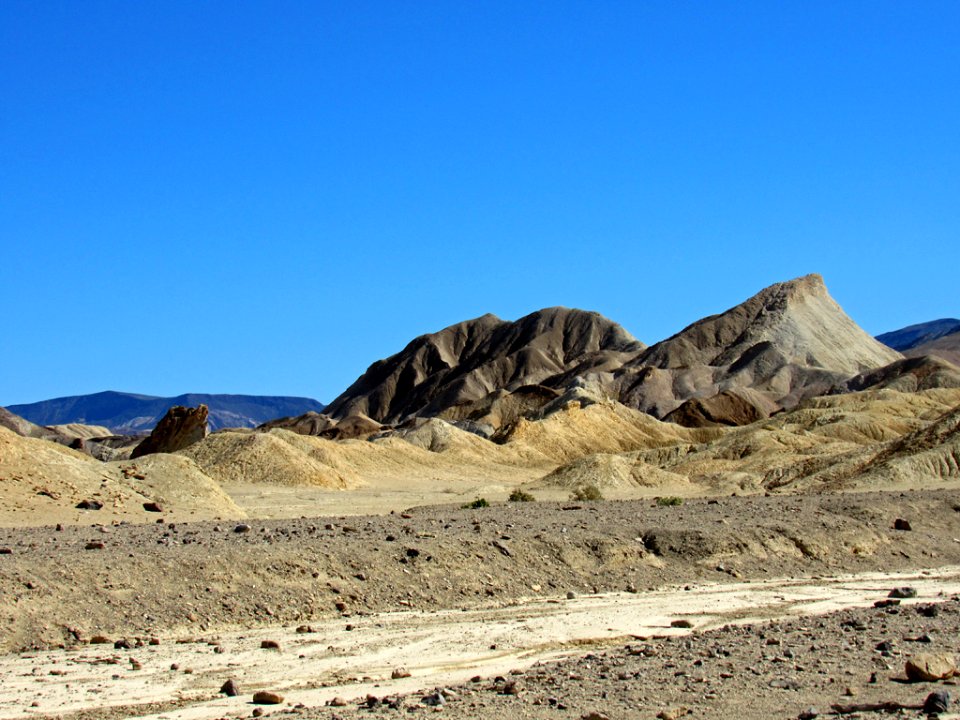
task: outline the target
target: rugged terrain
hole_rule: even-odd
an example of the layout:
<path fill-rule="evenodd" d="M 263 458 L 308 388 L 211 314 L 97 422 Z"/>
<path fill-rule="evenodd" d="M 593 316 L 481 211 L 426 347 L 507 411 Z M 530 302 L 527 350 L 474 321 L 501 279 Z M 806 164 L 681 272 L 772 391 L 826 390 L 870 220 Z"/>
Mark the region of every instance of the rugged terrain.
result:
<path fill-rule="evenodd" d="M 487 315 L 417 339 L 399 353 L 375 364 L 332 404 L 248 427 L 207 430 L 207 407 L 173 407 L 146 440 L 79 423 L 38 425 L 8 411 L 0 413 L 0 639 L 0 718 L 30 716 L 203 718 L 248 716 L 252 690 L 280 691 L 288 699 L 256 710 L 312 717 L 395 716 L 397 707 L 455 717 L 683 717 L 797 717 L 807 705 L 857 704 L 862 718 L 881 700 L 916 706 L 930 688 L 897 682 L 904 658 L 927 648 L 956 653 L 960 583 L 960 367 L 917 349 L 952 337 L 947 331 L 907 328 L 905 355 L 870 338 L 832 301 L 819 275 L 778 284 L 649 348 L 598 314 L 553 307 L 510 323 Z M 899 582 L 916 584 L 923 606 L 871 608 Z M 119 427 L 130 428 L 148 398 L 105 395 L 133 404 Z M 242 697 L 220 697 L 219 686 L 235 675 L 244 686 Z M 438 699 L 434 684 L 457 686 Z M 839 617 L 792 619 L 841 610 Z"/>
<path fill-rule="evenodd" d="M 338 657 L 337 643 L 361 643 L 388 619 L 370 613 L 476 610 L 506 622 L 530 623 L 528 604 L 613 592 L 641 600 L 657 589 L 734 584 L 750 595 L 777 578 L 826 578 L 848 573 L 890 573 L 960 565 L 960 490 L 808 496 L 706 499 L 671 505 L 637 501 L 580 503 L 509 503 L 486 508 L 427 507 L 399 515 L 221 523 L 49 527 L 0 531 L 0 598 L 2 633 L 7 650 L 64 646 L 95 664 L 115 657 L 112 678 L 104 676 L 99 693 L 130 675 L 130 683 L 156 650 L 134 647 L 155 637 L 162 647 L 190 640 L 179 652 L 182 663 L 202 663 L 197 653 L 245 648 L 244 632 L 294 646 L 294 626 L 340 622 L 316 647 L 301 657 L 325 663 Z M 866 699 L 897 697 L 920 702 L 924 691 L 890 684 L 905 654 L 927 648 L 955 651 L 956 605 L 945 609 L 939 621 L 902 609 L 903 617 L 875 611 L 823 620 L 789 622 L 771 629 L 720 629 L 697 637 L 693 644 L 649 637 L 671 633 L 670 618 L 698 618 L 678 611 L 680 604 L 650 606 L 632 621 L 616 612 L 617 600 L 610 598 L 620 628 L 611 634 L 598 627 L 559 654 L 605 653 L 532 670 L 520 678 L 522 693 L 500 696 L 504 683 L 490 677 L 462 688 L 447 709 L 457 717 L 481 717 L 492 711 L 531 717 L 575 717 L 594 709 L 619 718 L 685 705 L 710 718 L 741 707 L 743 717 L 794 717 L 808 703 L 843 702 L 847 685 Z M 214 674 L 185 679 L 212 689 L 165 695 L 166 709 L 211 699 L 227 677 L 269 667 L 269 651 L 244 652 Z M 801 604 L 766 610 L 755 602 L 746 615 L 720 615 L 724 622 L 811 612 Z M 906 581 L 868 579 L 854 606 L 885 598 L 889 589 Z M 376 684 L 333 674 L 337 692 L 362 699 Z M 292 684 L 281 675 L 270 682 L 293 702 L 313 685 Z M 872 647 L 885 639 L 894 643 L 896 654 L 883 656 Z M 318 718 L 356 711 L 319 707 L 312 711 Z M 934 639 L 924 647 L 906 640 L 926 634 Z M 115 717 L 140 716 L 146 709 L 126 708 Z M 880 688 L 869 687 L 870 672 L 881 674 Z M 862 616 L 865 629 L 841 624 Z M 547 701 L 551 696 L 569 709 L 565 713 Z M 71 676 L 69 651 L 60 667 Z M 923 593 L 935 599 L 937 579 Z M 765 700 L 751 711 L 749 700 L 760 696 Z M 102 635 L 111 645 L 88 645 Z M 630 626 L 647 641 L 629 638 Z M 134 650 L 111 649 L 120 640 Z M 155 701 L 157 695 L 144 691 L 143 701 Z M 522 654 L 507 662 L 523 666 Z"/>

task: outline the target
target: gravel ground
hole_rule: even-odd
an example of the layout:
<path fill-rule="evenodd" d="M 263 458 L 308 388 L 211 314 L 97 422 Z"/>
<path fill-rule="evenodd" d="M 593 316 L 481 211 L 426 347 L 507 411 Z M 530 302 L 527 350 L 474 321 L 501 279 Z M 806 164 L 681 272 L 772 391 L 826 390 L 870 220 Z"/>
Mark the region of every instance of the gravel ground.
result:
<path fill-rule="evenodd" d="M 393 515 L 220 523 L 45 527 L 0 530 L 0 634 L 4 651 L 80 644 L 96 634 L 131 637 L 178 636 L 215 630 L 299 623 L 318 618 L 392 610 L 492 607 L 520 598 L 584 592 L 637 591 L 677 583 L 875 571 L 892 571 L 960 564 L 960 496 L 957 490 L 815 496 L 732 497 L 667 506 L 641 501 L 581 503 L 507 503 L 487 508 L 429 507 Z M 907 520 L 912 530 L 894 530 L 896 519 Z"/>
<path fill-rule="evenodd" d="M 895 715 L 913 717 L 924 715 L 919 710 L 929 693 L 945 689 L 956 699 L 955 681 L 907 682 L 904 670 L 906 658 L 921 652 L 956 653 L 960 648 L 960 601 L 954 598 L 942 603 L 844 611 L 826 616 L 755 625 L 727 627 L 682 638 L 652 638 L 572 659 L 533 668 L 521 674 L 482 679 L 453 688 L 443 705 L 442 717 L 453 719 L 518 718 L 561 720 L 606 717 L 610 720 L 659 717 L 724 718 L 799 718 L 801 713 L 842 714 L 847 718 L 890 717 L 890 710 L 850 712 L 853 707 L 889 703 L 906 706 Z M 409 715 L 432 715 L 435 692 L 396 698 L 377 698 L 374 708 L 334 708 L 290 710 L 304 718 L 401 717 L 392 703 Z"/>

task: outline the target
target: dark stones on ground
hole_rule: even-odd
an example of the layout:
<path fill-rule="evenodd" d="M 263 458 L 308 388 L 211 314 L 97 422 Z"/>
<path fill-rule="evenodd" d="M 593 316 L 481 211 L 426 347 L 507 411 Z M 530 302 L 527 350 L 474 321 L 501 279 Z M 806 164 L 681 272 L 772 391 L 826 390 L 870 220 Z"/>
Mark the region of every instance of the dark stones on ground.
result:
<path fill-rule="evenodd" d="M 889 592 L 888 597 L 898 599 L 908 599 L 917 597 L 917 592 L 915 588 L 905 586 L 903 587 L 895 588 Z"/>
<path fill-rule="evenodd" d="M 224 682 L 220 689 L 220 693 L 230 697 L 236 696 L 240 694 L 239 686 L 234 679 L 229 679 Z"/>
<path fill-rule="evenodd" d="M 951 703 L 951 697 L 949 692 L 945 690 L 938 690 L 928 695 L 923 704 L 922 711 L 927 714 L 934 714 L 947 712 Z"/>

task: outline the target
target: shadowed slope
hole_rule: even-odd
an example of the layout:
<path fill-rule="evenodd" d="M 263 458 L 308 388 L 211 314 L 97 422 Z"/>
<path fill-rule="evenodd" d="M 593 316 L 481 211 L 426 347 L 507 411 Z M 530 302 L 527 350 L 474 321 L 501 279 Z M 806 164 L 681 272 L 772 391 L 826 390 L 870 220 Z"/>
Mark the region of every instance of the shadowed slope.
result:
<path fill-rule="evenodd" d="M 561 308 L 550 308 L 533 313 L 515 322 L 509 322 L 487 315 L 417 338 L 398 354 L 373 364 L 354 384 L 330 404 L 326 412 L 335 418 L 361 414 L 383 423 L 397 423 L 413 416 L 434 416 L 453 406 L 480 400 L 492 392 L 536 384 L 549 377 L 583 368 L 593 368 L 612 358 L 618 366 L 624 357 L 642 350 L 644 346 L 618 325 L 595 313 Z"/>

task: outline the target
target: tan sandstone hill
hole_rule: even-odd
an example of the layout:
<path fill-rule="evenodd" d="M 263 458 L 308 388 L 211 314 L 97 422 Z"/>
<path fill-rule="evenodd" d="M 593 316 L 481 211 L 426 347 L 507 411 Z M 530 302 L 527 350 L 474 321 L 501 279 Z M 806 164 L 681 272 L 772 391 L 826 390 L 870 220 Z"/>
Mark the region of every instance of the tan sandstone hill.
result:
<path fill-rule="evenodd" d="M 0 426 L 0 525 L 40 525 L 57 523 L 106 524 L 119 519 L 141 522 L 154 521 L 158 516 L 177 520 L 240 517 L 244 514 L 210 477 L 203 473 L 195 463 L 183 457 L 161 454 L 130 462 L 103 463 L 85 454 L 46 440 L 22 437 Z M 143 503 L 158 503 L 162 514 L 146 511 Z M 80 509 L 75 506 L 86 501 L 91 509 Z"/>
<path fill-rule="evenodd" d="M 810 275 L 787 282 L 775 284 L 728 311 L 696 322 L 674 336 L 647 349 L 617 372 L 618 398 L 626 404 L 662 418 L 690 398 L 708 399 L 726 391 L 749 388 L 760 392 L 779 407 L 792 408 L 803 398 L 819 395 L 866 370 L 890 364 L 903 356 L 874 339 L 856 325 L 830 296 L 820 275 Z"/>

